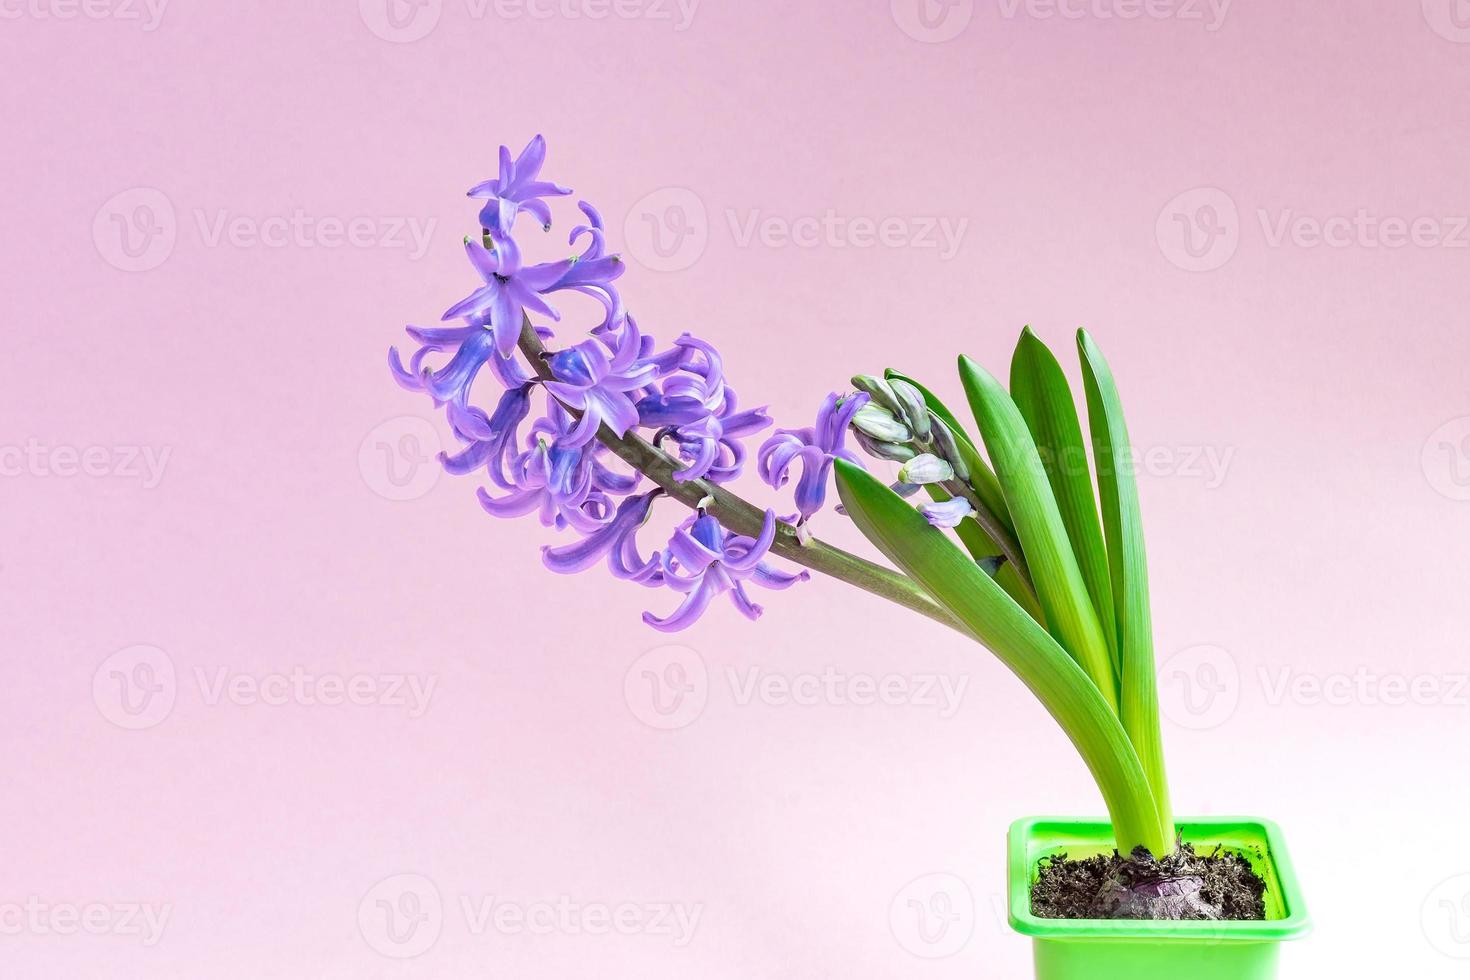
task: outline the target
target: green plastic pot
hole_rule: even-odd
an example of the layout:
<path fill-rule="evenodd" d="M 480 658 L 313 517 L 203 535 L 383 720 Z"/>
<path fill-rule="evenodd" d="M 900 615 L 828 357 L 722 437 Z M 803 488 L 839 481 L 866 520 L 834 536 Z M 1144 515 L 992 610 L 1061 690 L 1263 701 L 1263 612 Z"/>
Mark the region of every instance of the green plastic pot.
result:
<path fill-rule="evenodd" d="M 1279 828 L 1269 821 L 1252 818 L 1179 818 L 1175 823 L 1184 840 L 1204 852 L 1218 845 L 1244 856 L 1267 884 L 1265 921 L 1179 922 L 1045 919 L 1031 915 L 1030 894 L 1042 857 L 1064 852 L 1075 859 L 1113 851 L 1112 829 L 1107 820 L 1041 817 L 1020 819 L 1011 826 L 1008 839 L 1009 920 L 1016 932 L 1032 937 L 1036 980 L 1271 980 L 1276 977 L 1280 942 L 1304 935 L 1311 928 L 1302 895 Z"/>

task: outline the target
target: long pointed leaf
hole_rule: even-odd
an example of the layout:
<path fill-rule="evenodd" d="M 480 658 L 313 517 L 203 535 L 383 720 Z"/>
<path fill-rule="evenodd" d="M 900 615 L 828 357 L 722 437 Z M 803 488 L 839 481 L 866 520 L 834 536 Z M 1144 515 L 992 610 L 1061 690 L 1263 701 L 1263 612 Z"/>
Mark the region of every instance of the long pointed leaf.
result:
<path fill-rule="evenodd" d="M 1121 401 L 1109 366 L 1089 334 L 1079 330 L 1077 340 L 1083 368 L 1090 427 L 1095 456 L 1115 608 L 1121 663 L 1120 706 L 1122 721 L 1149 777 L 1164 827 L 1173 825 L 1160 730 L 1147 566 L 1140 507 L 1129 442 Z"/>
<path fill-rule="evenodd" d="M 1050 631 L 1093 680 L 1107 703 L 1116 711 L 1118 703 L 1117 685 L 1108 644 L 1070 543 L 1036 445 L 1016 404 L 993 377 L 967 357 L 960 357 L 960 375 L 978 425 L 1004 494 Z"/>
<path fill-rule="evenodd" d="M 1077 748 L 1105 799 L 1119 847 L 1125 854 L 1140 843 L 1156 854 L 1166 854 L 1173 842 L 1158 823 L 1158 811 L 1139 760 L 1117 718 L 1092 681 L 1053 638 L 1011 600 L 946 534 L 930 526 L 908 503 L 860 467 L 839 459 L 835 464 L 837 488 L 847 512 L 869 540 L 951 612 L 1030 688 Z"/>
<path fill-rule="evenodd" d="M 1045 344 L 1027 327 L 1023 332 L 1014 353 L 1011 368 L 1011 394 L 1033 436 L 1053 490 L 1063 522 L 1107 642 L 1115 676 L 1120 672 L 1117 632 L 1112 626 L 1115 616 L 1110 572 L 1086 450 L 1072 392 L 1062 368 Z"/>

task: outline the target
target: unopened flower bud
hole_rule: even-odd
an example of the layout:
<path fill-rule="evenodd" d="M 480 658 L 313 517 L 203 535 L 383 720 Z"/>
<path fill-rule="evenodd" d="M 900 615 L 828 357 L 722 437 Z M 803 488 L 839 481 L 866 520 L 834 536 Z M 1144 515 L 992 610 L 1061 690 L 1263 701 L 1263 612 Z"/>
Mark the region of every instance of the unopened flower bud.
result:
<path fill-rule="evenodd" d="M 1006 557 L 1002 554 L 978 559 L 977 564 L 989 577 L 994 578 L 1006 561 Z"/>
<path fill-rule="evenodd" d="M 964 497 L 957 497 L 946 501 L 921 504 L 918 509 L 932 527 L 951 528 L 958 526 L 964 518 L 972 512 L 971 504 Z"/>
<path fill-rule="evenodd" d="M 922 395 L 917 388 L 907 381 L 895 378 L 888 382 L 900 406 L 899 415 L 919 438 L 927 439 L 930 432 L 930 411 Z"/>
<path fill-rule="evenodd" d="M 859 430 L 855 430 L 854 435 L 857 441 L 869 455 L 879 458 L 903 463 L 913 458 L 917 453 L 907 445 L 884 442 L 873 438 Z"/>
<path fill-rule="evenodd" d="M 925 453 L 915 457 L 904 464 L 898 472 L 898 480 L 905 483 L 924 485 L 946 481 L 954 477 L 954 470 L 950 463 L 930 453 Z"/>
<path fill-rule="evenodd" d="M 960 451 L 955 437 L 943 420 L 934 415 L 932 422 L 931 436 L 939 454 L 952 465 L 956 477 L 961 480 L 968 480 L 970 475 L 967 465 Z"/>
<path fill-rule="evenodd" d="M 871 402 L 858 409 L 852 419 L 852 425 L 860 432 L 880 441 L 895 443 L 907 443 L 912 437 L 911 431 L 890 413 L 890 412 Z"/>
<path fill-rule="evenodd" d="M 866 375 L 858 375 L 851 378 L 851 382 L 855 388 L 868 394 L 874 403 L 894 414 L 901 412 L 900 403 L 888 381 L 877 377 Z"/>

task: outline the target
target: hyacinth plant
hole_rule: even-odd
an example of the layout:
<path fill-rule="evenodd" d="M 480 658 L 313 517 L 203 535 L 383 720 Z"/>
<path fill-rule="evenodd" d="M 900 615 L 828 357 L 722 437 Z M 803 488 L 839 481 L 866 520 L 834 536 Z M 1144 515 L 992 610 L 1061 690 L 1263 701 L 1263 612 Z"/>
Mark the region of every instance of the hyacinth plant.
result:
<path fill-rule="evenodd" d="M 607 248 L 602 218 L 587 202 L 569 237 L 572 254 L 533 265 L 522 256 L 523 231 L 551 231 L 550 200 L 572 192 L 540 178 L 546 143 L 538 135 L 517 157 L 501 147 L 498 174 L 468 192 L 482 203 L 478 233 L 464 244 L 480 284 L 445 312 L 443 326 L 407 328 L 415 347 L 406 360 L 392 349 L 388 361 L 397 382 L 440 406 L 460 448 L 440 458 L 449 473 L 478 476 L 483 510 L 498 518 L 533 514 L 556 534 L 542 558 L 552 572 L 575 573 L 603 564 L 614 577 L 654 592 L 643 618 L 654 630 L 675 631 L 692 626 L 715 601 L 727 601 L 753 620 L 762 614 L 754 596 L 823 574 L 940 622 L 989 648 L 1032 690 L 1074 743 L 1102 792 L 1121 853 L 1169 854 L 1176 844 L 1160 738 L 1144 545 L 1127 431 L 1112 374 L 1091 337 L 1078 333 L 1090 440 L 1085 439 L 1071 390 L 1057 359 L 1028 328 L 1019 339 L 1007 387 L 965 356 L 958 369 L 974 420 L 973 433 L 925 385 L 896 371 L 853 377 L 852 389 L 826 394 L 811 426 L 777 429 L 763 407 L 747 408 L 737 399 L 715 346 L 686 332 L 664 346 L 639 327 L 616 285 L 625 267 Z M 834 547 L 815 534 L 823 510 L 851 519 L 893 568 Z M 601 316 L 586 332 L 563 338 L 557 303 L 568 292 L 592 297 Z M 752 460 L 768 488 L 792 494 L 778 510 L 753 504 L 730 486 Z M 662 499 L 678 512 L 652 548 L 645 528 Z M 479 398 L 475 381 L 493 378 L 492 398 Z M 869 470 L 900 463 L 894 483 Z"/>

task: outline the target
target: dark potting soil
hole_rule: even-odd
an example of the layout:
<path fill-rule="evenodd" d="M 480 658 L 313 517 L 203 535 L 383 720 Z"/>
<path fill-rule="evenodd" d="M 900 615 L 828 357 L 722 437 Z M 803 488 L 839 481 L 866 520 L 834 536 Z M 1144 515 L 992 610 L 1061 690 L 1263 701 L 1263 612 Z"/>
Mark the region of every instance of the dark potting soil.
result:
<path fill-rule="evenodd" d="M 1265 918 L 1263 895 L 1266 885 L 1242 856 L 1216 848 L 1209 855 L 1198 855 L 1190 844 L 1181 844 L 1173 854 L 1158 860 L 1140 846 L 1126 859 L 1116 852 L 1072 861 L 1064 853 L 1042 859 L 1039 876 L 1031 891 L 1032 914 L 1047 919 L 1261 920 Z"/>

